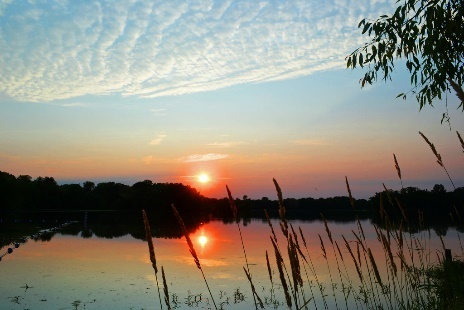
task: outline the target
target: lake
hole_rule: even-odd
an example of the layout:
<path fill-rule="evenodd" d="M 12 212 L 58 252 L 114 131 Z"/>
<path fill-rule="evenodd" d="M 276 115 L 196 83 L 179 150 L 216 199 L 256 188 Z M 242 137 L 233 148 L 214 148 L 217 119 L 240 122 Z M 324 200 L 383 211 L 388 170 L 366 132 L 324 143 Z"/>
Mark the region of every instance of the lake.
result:
<path fill-rule="evenodd" d="M 61 214 L 58 218 L 51 220 L 49 215 L 42 213 L 43 221 L 35 215 L 29 219 L 25 214 L 18 220 L 4 219 L 0 222 L 2 243 L 0 269 L 0 309 L 160 309 L 156 277 L 150 262 L 147 243 L 144 239 L 143 224 L 140 213 L 128 213 L 121 217 L 118 213 L 81 212 L 74 214 Z M 307 263 L 300 257 L 304 294 L 300 294 L 299 300 L 309 300 L 308 308 L 363 308 L 359 293 L 355 292 L 359 285 L 359 277 L 351 256 L 341 236 L 345 236 L 356 258 L 358 245 L 354 232 L 373 253 L 384 282 L 389 282 L 388 261 L 375 229 L 370 220 L 360 220 L 362 233 L 357 222 L 327 222 L 335 245 L 331 243 L 322 220 L 291 220 Z M 237 223 L 211 219 L 190 230 L 190 236 L 200 261 L 201 266 L 218 309 L 254 309 L 254 304 L 250 284 L 243 269 L 246 264 Z M 179 231 L 176 236 L 153 237 L 161 298 L 164 298 L 161 270 L 161 265 L 165 272 L 171 307 L 179 309 L 215 309 L 200 270 L 196 267 L 184 237 L 179 238 L 180 230 L 171 223 L 168 228 Z M 276 262 L 276 258 L 271 239 L 271 230 L 266 219 L 245 219 L 239 223 L 253 284 L 266 309 L 287 309 L 287 305 Z M 435 263 L 443 254 L 442 242 L 433 229 L 410 233 L 404 231 L 405 241 L 411 240 L 413 252 L 417 251 L 416 259 L 423 255 L 427 263 Z M 463 255 L 460 240 L 462 232 L 450 227 L 443 238 L 446 248 L 451 248 L 454 255 Z M 288 261 L 287 242 L 282 233 L 278 219 L 271 219 L 288 273 L 292 273 Z M 58 229 L 31 237 L 31 231 L 45 230 L 45 227 Z M 359 255 L 360 268 L 368 268 L 368 258 L 364 259 Z M 267 250 L 273 279 L 271 284 L 266 261 Z M 165 234 L 151 223 L 155 236 Z M 19 237 L 21 230 L 28 232 L 22 236 L 28 240 L 23 244 Z M 133 228 L 125 227 L 125 218 L 128 223 L 141 223 Z M 351 291 L 341 289 L 342 284 L 351 283 Z M 11 240 L 12 227 L 18 227 L 16 236 Z M 379 228 L 385 236 L 392 235 L 392 245 L 395 231 L 386 234 L 385 230 Z M 299 227 L 305 236 L 306 248 L 302 242 Z M 320 293 L 317 282 L 324 286 L 324 294 Z M 401 263 L 395 252 L 395 260 L 399 270 Z M 326 252 L 325 257 L 321 245 L 321 238 L 324 243 Z M 376 282 L 375 277 L 369 273 L 372 283 Z M 379 296 L 394 293 L 390 292 L 377 293 Z M 9 241 L 18 242 L 18 249 Z M 74 221 L 64 221 L 67 216 Z M 7 255 L 9 247 L 14 251 Z M 386 302 L 380 297 L 378 303 Z M 371 288 L 375 284 L 364 284 Z"/>

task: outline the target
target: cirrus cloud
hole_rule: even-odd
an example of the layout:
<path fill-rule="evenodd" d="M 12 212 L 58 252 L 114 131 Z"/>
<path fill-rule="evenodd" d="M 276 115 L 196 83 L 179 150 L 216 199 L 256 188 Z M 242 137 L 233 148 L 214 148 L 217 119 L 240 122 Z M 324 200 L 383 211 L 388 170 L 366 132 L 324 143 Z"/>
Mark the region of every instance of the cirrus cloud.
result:
<path fill-rule="evenodd" d="M 388 1 L 350 0 L 326 2 L 322 0 L 306 1 L 269 1 L 228 0 L 190 1 L 179 0 L 165 1 L 115 1 L 105 0 L 59 1 L 0 1 L 0 91 L 19 101 L 48 101 L 90 95 L 117 94 L 142 98 L 166 96 L 213 90 L 242 83 L 259 82 L 293 78 L 323 70 L 343 67 L 344 57 L 352 50 L 364 42 L 356 25 L 362 18 L 391 11 L 393 5 Z"/>

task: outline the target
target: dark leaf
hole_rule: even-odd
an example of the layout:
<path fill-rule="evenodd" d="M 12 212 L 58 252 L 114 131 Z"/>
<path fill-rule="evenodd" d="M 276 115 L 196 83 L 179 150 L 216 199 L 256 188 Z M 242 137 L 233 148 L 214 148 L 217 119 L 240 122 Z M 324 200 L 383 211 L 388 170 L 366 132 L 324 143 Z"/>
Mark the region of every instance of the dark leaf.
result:
<path fill-rule="evenodd" d="M 363 28 L 362 33 L 363 34 L 369 29 L 370 25 L 370 23 L 366 23 Z"/>
<path fill-rule="evenodd" d="M 359 29 L 361 26 L 362 25 L 366 24 L 365 23 L 365 19 L 363 19 L 359 22 L 358 27 Z"/>

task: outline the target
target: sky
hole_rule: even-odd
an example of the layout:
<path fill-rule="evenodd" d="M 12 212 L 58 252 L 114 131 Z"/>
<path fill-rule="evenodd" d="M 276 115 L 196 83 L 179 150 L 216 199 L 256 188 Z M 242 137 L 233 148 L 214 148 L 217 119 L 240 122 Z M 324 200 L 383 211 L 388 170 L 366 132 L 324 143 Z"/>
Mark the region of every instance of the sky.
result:
<path fill-rule="evenodd" d="M 463 113 L 458 109 L 459 101 L 453 93 L 420 110 L 415 98 L 396 99 L 397 94 L 410 90 L 409 77 L 402 62 L 398 61 L 392 80 L 361 88 L 359 81 L 365 71 L 346 69 L 345 57 L 369 40 L 357 27 L 360 20 L 393 13 L 395 0 L 227 1 L 133 1 L 0 0 L 0 170 L 16 175 L 52 176 L 61 184 L 114 181 L 129 185 L 147 179 L 157 182 L 179 182 L 194 187 L 206 197 L 226 197 L 227 184 L 235 197 L 276 198 L 273 177 L 278 181 L 286 198 L 347 196 L 345 176 L 355 198 L 367 198 L 384 188 L 400 189 L 401 185 L 394 165 L 393 154 L 397 157 L 404 185 L 430 189 L 436 184 L 443 184 L 448 191 L 453 189 L 451 182 L 418 131 L 423 132 L 436 147 L 456 187 L 464 186 L 464 154 L 455 131 L 464 135 Z M 442 114 L 448 110 L 451 117 L 451 126 L 441 123 Z M 207 174 L 210 181 L 203 183 L 198 181 L 199 174 Z"/>

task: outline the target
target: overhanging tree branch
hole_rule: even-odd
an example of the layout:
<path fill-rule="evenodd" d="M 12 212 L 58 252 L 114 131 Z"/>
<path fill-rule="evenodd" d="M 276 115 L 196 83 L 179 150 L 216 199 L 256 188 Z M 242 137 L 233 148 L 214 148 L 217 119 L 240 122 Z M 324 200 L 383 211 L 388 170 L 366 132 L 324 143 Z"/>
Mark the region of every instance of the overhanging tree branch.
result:
<path fill-rule="evenodd" d="M 410 74 L 410 82 L 412 86 L 408 92 L 397 95 L 405 99 L 409 92 L 414 93 L 421 109 L 426 104 L 431 105 L 436 98 L 441 100 L 443 92 L 454 90 L 461 101 L 461 106 L 464 110 L 462 91 L 462 87 L 464 80 L 463 58 L 464 54 L 464 9 L 461 0 L 403 0 L 392 15 L 382 15 L 373 22 L 363 18 L 357 27 L 362 29 L 362 33 L 371 37 L 371 41 L 353 51 L 346 59 L 348 68 L 354 69 L 358 66 L 366 69 L 364 76 L 360 81 L 363 88 L 366 84 L 371 84 L 379 79 L 378 73 L 381 73 L 383 81 L 391 80 L 391 75 L 395 68 L 396 59 L 404 58 L 406 67 Z"/>

